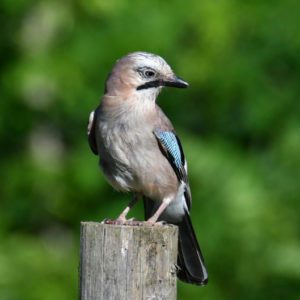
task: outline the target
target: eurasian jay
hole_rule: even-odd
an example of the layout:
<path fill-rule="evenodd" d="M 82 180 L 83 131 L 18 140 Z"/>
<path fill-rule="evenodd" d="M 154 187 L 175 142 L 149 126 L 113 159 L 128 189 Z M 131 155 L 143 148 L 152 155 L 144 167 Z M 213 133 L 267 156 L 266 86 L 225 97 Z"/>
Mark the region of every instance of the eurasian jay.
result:
<path fill-rule="evenodd" d="M 182 281 L 199 285 L 205 285 L 208 280 L 208 276 L 201 251 L 190 219 L 191 195 L 188 179 L 186 162 L 180 141 L 170 121 L 156 103 L 156 98 L 164 86 L 183 88 L 189 87 L 188 83 L 177 77 L 164 59 L 157 55 L 145 52 L 133 52 L 119 59 L 106 80 L 105 93 L 100 104 L 90 115 L 88 130 L 88 141 L 93 152 L 100 156 L 100 167 L 108 182 L 117 190 L 135 193 L 135 197 L 116 220 L 107 220 L 106 223 L 132 225 L 150 225 L 162 224 L 161 220 L 179 226 L 178 262 L 178 276 Z M 144 197 L 146 221 L 142 222 L 126 220 L 126 216 L 139 197 Z"/>

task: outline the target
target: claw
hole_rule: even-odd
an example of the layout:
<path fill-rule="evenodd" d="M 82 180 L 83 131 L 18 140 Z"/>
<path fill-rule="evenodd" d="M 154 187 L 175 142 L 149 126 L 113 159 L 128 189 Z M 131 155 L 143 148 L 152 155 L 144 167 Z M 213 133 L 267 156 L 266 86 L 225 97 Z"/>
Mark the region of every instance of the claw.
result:
<path fill-rule="evenodd" d="M 167 222 L 165 221 L 160 221 L 155 223 L 154 222 L 153 226 L 162 226 L 167 225 Z"/>
<path fill-rule="evenodd" d="M 114 220 L 107 218 L 105 219 L 100 223 L 103 224 L 118 225 L 123 225 L 126 221 L 127 220 L 116 219 Z"/>
<path fill-rule="evenodd" d="M 103 224 L 109 224 L 109 220 L 110 221 L 112 220 L 108 218 L 106 218 L 100 223 Z"/>
<path fill-rule="evenodd" d="M 163 221 L 154 222 L 144 221 L 143 224 L 145 226 L 162 226 L 167 224 L 167 222 Z"/>
<path fill-rule="evenodd" d="M 124 225 L 131 226 L 140 226 L 140 224 L 144 221 L 140 221 L 135 218 L 132 218 L 128 220 L 124 223 Z"/>
<path fill-rule="evenodd" d="M 133 217 L 133 218 L 128 219 L 127 221 L 131 222 L 135 221 L 139 221 L 137 219 Z"/>
<path fill-rule="evenodd" d="M 119 219 L 119 218 L 114 220 L 107 218 L 100 223 L 103 224 L 116 225 L 135 226 L 145 226 L 149 227 L 154 226 L 162 226 L 167 224 L 167 222 L 163 221 L 155 222 L 155 223 L 147 221 L 140 221 L 135 218 L 133 218 L 126 220 Z"/>

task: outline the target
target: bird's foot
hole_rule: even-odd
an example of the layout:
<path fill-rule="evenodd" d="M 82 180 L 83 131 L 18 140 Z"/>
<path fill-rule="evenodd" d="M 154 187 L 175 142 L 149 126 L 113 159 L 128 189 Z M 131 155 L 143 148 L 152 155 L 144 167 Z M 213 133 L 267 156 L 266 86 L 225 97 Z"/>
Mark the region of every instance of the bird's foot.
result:
<path fill-rule="evenodd" d="M 126 220 L 124 224 L 122 225 L 131 226 L 140 226 L 139 224 L 143 221 L 140 221 L 135 218 L 131 218 L 127 220 Z"/>
<path fill-rule="evenodd" d="M 141 225 L 146 226 L 156 226 L 154 227 L 159 226 L 163 226 L 167 224 L 167 222 L 165 221 L 152 222 L 148 220 L 149 221 L 143 221 L 143 224 Z"/>
<path fill-rule="evenodd" d="M 118 225 L 135 226 L 139 226 L 139 223 L 143 221 L 139 221 L 135 218 L 131 218 L 127 220 L 126 218 L 120 218 L 120 217 L 114 220 L 108 218 L 103 220 L 101 223 L 103 224 Z"/>
<path fill-rule="evenodd" d="M 156 226 L 162 226 L 168 224 L 164 221 L 154 222 L 149 221 L 142 221 L 135 219 L 137 218 L 132 218 L 127 220 L 122 218 L 118 218 L 114 220 L 110 219 L 106 218 L 108 219 L 104 219 L 101 223 L 103 224 L 116 225 L 135 226 L 145 226 L 149 227 Z"/>
<path fill-rule="evenodd" d="M 126 221 L 126 219 L 124 219 L 118 218 L 114 220 L 108 218 L 104 219 L 101 223 L 102 224 L 119 225 L 123 225 Z"/>
<path fill-rule="evenodd" d="M 156 223 L 145 221 L 133 220 L 129 219 L 131 220 L 127 220 L 123 225 L 134 226 L 143 226 L 147 227 L 158 226 L 162 226 L 168 223 L 164 222 L 166 221 L 154 222 Z"/>

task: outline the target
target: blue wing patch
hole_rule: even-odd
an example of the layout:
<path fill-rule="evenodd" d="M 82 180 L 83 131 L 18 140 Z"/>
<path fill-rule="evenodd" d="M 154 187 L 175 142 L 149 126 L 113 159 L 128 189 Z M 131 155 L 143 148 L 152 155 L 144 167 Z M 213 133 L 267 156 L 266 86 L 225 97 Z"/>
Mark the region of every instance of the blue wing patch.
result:
<path fill-rule="evenodd" d="M 184 164 L 182 151 L 177 139 L 174 133 L 173 132 L 161 131 L 155 131 L 156 136 L 157 136 L 163 145 L 167 150 L 172 157 L 173 161 L 177 168 L 181 168 Z"/>

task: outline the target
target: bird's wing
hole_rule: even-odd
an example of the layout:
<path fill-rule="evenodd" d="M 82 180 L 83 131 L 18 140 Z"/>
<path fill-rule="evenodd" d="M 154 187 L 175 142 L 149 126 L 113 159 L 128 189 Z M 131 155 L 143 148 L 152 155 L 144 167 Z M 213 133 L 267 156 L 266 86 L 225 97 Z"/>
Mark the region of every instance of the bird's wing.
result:
<path fill-rule="evenodd" d="M 98 153 L 96 141 L 95 131 L 96 121 L 96 117 L 98 109 L 96 109 L 90 113 L 88 126 L 87 130 L 88 140 L 90 147 L 94 154 L 98 155 Z"/>
<path fill-rule="evenodd" d="M 199 246 L 196 237 L 190 218 L 189 212 L 191 204 L 191 195 L 188 181 L 187 170 L 187 166 L 181 144 L 179 138 L 173 130 L 167 131 L 153 131 L 156 137 L 160 148 L 165 157 L 166 157 L 174 170 L 179 181 L 185 183 L 184 199 L 185 199 L 187 206 L 184 216 L 181 220 L 175 223 L 179 228 L 178 253 L 178 258 L 177 262 L 178 266 L 178 271 L 177 275 L 182 281 L 199 285 L 204 285 L 208 282 L 208 277 L 203 257 Z M 151 212 L 153 209 L 154 203 L 149 199 L 144 197 L 145 209 L 146 216 L 151 216 Z"/>
<path fill-rule="evenodd" d="M 187 206 L 190 210 L 191 202 L 191 194 L 188 180 L 187 169 L 187 165 L 179 138 L 174 131 L 164 131 L 154 130 L 154 134 L 158 142 L 159 147 L 164 156 L 167 158 L 175 173 L 179 181 L 185 183 L 185 191 L 184 193 Z"/>

